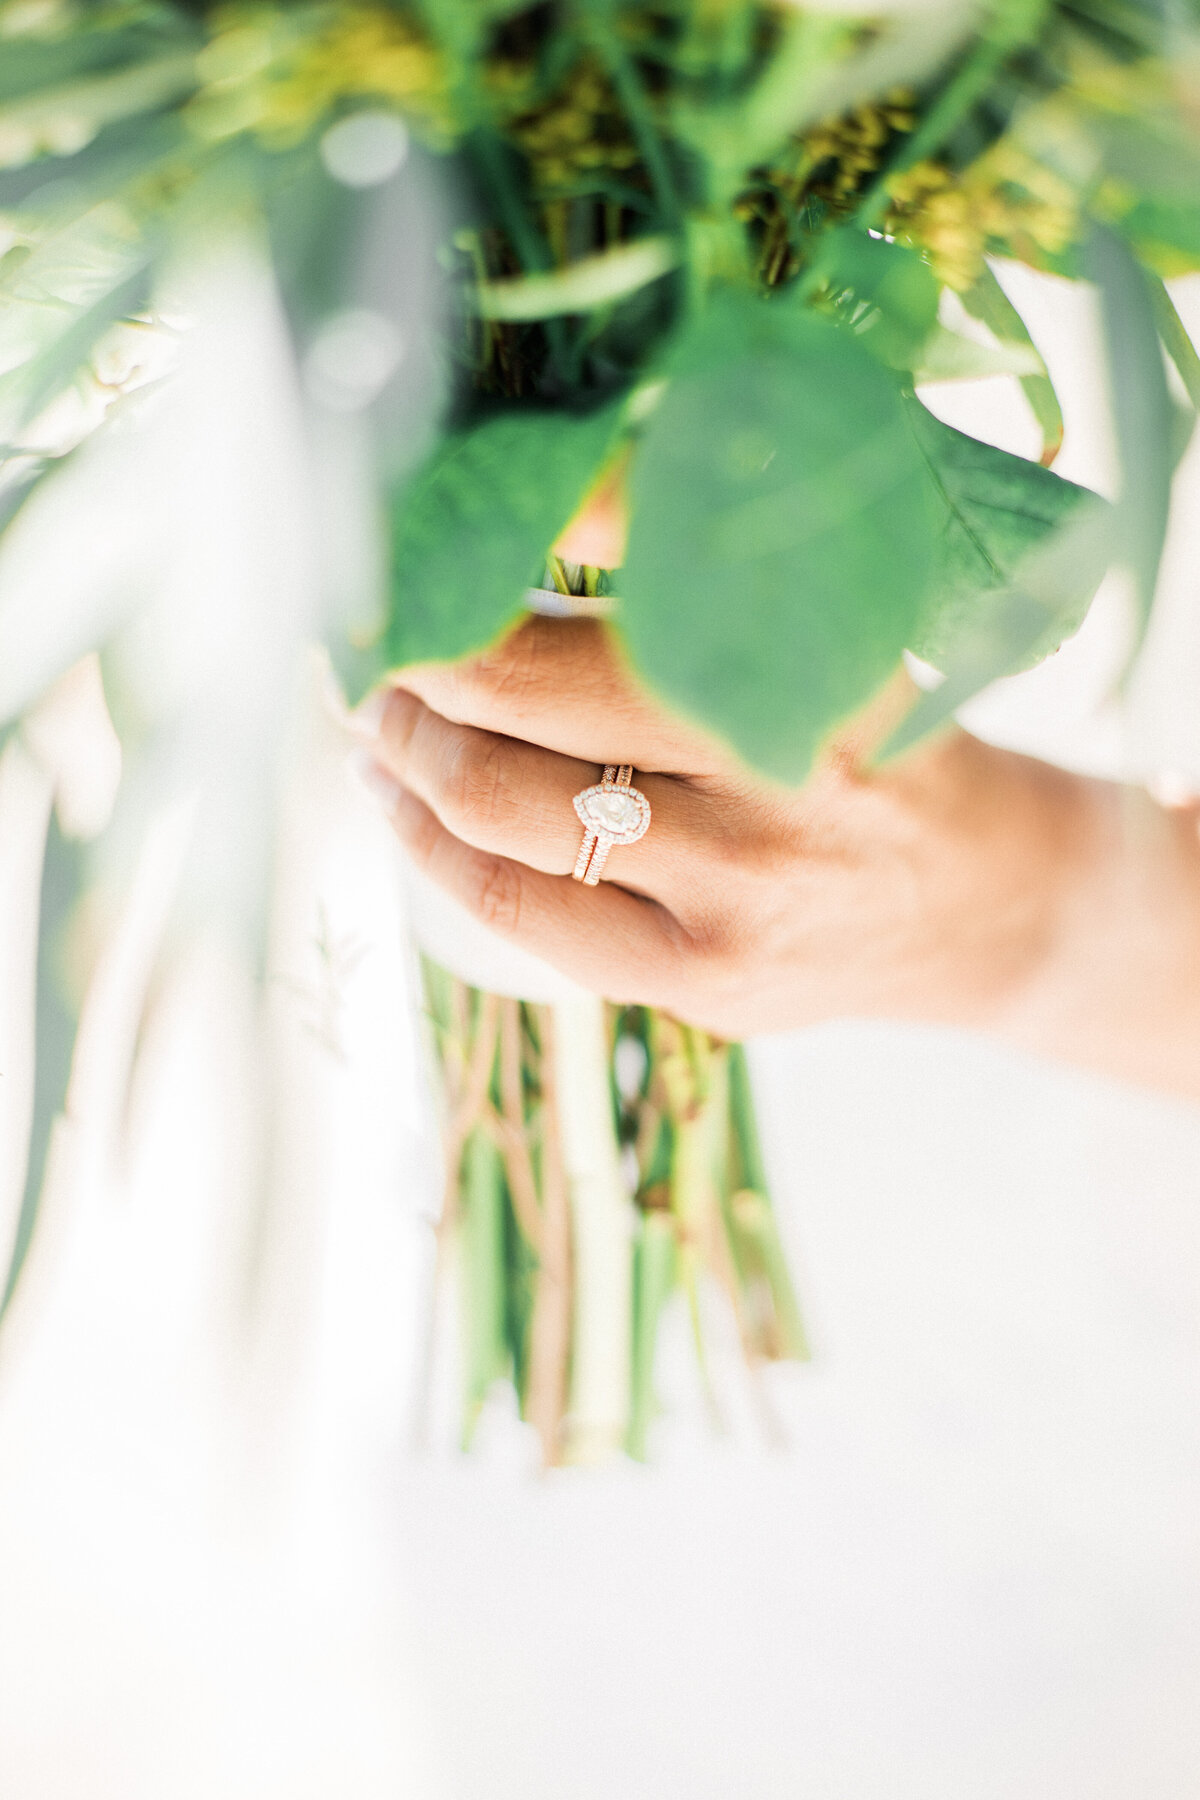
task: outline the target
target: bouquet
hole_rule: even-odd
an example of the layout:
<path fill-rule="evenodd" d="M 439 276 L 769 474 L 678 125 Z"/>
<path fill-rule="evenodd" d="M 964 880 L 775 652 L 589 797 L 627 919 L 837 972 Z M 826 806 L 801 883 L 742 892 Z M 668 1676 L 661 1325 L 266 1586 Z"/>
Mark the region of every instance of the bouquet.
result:
<path fill-rule="evenodd" d="M 1195 17 L 1131 0 L 946 0 L 923 7 L 794 5 L 781 0 L 325 0 L 289 5 L 134 0 L 8 0 L 0 9 L 0 386 L 3 522 L 158 368 L 145 347 L 172 333 L 168 278 L 183 249 L 229 218 L 254 219 L 268 241 L 298 346 L 332 405 L 374 407 L 374 499 L 387 552 L 385 581 L 322 620 L 331 656 L 352 701 L 401 664 L 479 651 L 534 606 L 603 613 L 647 686 L 769 777 L 800 782 L 831 735 L 911 654 L 937 671 L 879 753 L 900 754 L 992 680 L 1044 658 L 1078 627 L 1107 568 L 1129 569 L 1144 623 L 1152 601 L 1173 465 L 1200 403 L 1200 365 L 1163 281 L 1200 266 L 1200 34 Z M 700 1332 L 702 1280 L 725 1288 L 750 1361 L 804 1354 L 804 1333 L 772 1218 L 741 1049 L 642 1008 L 556 1007 L 486 992 L 427 962 L 426 1011 L 443 1081 L 447 1187 L 438 1241 L 459 1270 L 467 1435 L 495 1379 L 512 1378 L 548 1462 L 646 1446 L 657 1324 L 668 1293 L 681 1285 Z M 1094 285 L 1099 293 L 1120 451 L 1120 490 L 1111 504 L 1053 473 L 1063 419 L 1044 361 L 1003 285 L 1004 258 Z M 392 184 L 418 163 L 443 196 L 432 250 L 445 305 L 422 363 L 436 421 L 419 456 L 387 410 L 397 347 L 358 293 L 364 257 L 389 229 Z M 999 372 L 1018 378 L 1041 434 L 1040 463 L 1007 454 L 948 427 L 921 403 L 923 383 Z M 620 569 L 577 566 L 553 550 L 572 517 L 598 502 L 628 506 L 630 535 Z M 610 1126 L 591 1212 L 571 1147 L 572 1083 L 602 1092 Z M 33 1228 L 47 1126 L 61 1100 L 61 1069 L 46 1072 L 9 1290 Z"/>

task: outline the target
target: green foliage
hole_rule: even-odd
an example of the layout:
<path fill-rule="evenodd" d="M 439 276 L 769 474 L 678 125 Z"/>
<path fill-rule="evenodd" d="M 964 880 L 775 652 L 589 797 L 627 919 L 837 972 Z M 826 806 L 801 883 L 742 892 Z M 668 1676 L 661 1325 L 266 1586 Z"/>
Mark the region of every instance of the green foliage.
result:
<path fill-rule="evenodd" d="M 639 1210 L 635 1227 L 632 1280 L 633 1290 L 631 1356 L 630 1412 L 626 1443 L 627 1453 L 637 1461 L 646 1461 L 648 1432 L 658 1410 L 654 1387 L 655 1360 L 662 1313 L 676 1286 L 678 1251 L 673 1221 L 667 1213 Z"/>
<path fill-rule="evenodd" d="M 769 1190 L 759 1137 L 751 1080 L 744 1046 L 734 1042 L 728 1048 L 728 1064 L 731 1131 L 730 1154 L 735 1173 L 732 1192 L 725 1203 L 731 1251 L 740 1278 L 746 1286 L 766 1287 L 774 1297 L 774 1327 L 780 1354 L 799 1360 L 808 1360 L 811 1354 L 805 1325 L 768 1200 Z"/>
<path fill-rule="evenodd" d="M 620 414 L 612 407 L 581 418 L 564 412 L 507 411 L 446 439 L 399 497 L 394 512 L 391 604 L 382 647 L 388 665 L 460 656 L 487 643 L 516 617 L 524 590 L 539 579 L 549 546 L 574 512 L 612 445 Z"/>
<path fill-rule="evenodd" d="M 1170 106 L 1153 103 L 1164 96 L 1139 95 L 1140 104 L 1101 112 L 1088 123 L 1106 175 L 1096 208 L 1135 249 L 1139 257 L 1167 277 L 1200 269 L 1200 147 L 1193 123 Z"/>
<path fill-rule="evenodd" d="M 474 1133 L 466 1148 L 462 1200 L 462 1253 L 468 1304 L 463 1308 L 464 1414 L 464 1447 L 468 1447 L 479 1413 L 493 1384 L 510 1373 L 511 1363 L 505 1336 L 505 1306 L 503 1240 L 505 1203 L 501 1160 L 493 1143 L 482 1133 Z"/>
<path fill-rule="evenodd" d="M 1137 200 L 1121 217 L 1121 232 L 1149 266 L 1169 276 L 1175 276 L 1200 270 L 1200 212 L 1192 205 L 1169 204 L 1153 200 Z"/>
<path fill-rule="evenodd" d="M 945 680 L 935 691 L 924 693 L 882 749 L 883 759 L 899 753 L 950 721 L 957 709 L 995 680 L 1034 663 L 1065 636 L 1071 621 L 1079 622 L 1079 566 L 1102 567 L 1113 551 L 1115 513 L 1096 499 L 1076 506 L 1072 515 L 1021 563 L 1018 584 L 996 590 L 982 599 L 964 619 L 945 665 Z"/>
<path fill-rule="evenodd" d="M 0 1250 L 7 1258 L 7 1267 L 0 1266 L 0 1319 L 11 1303 L 31 1245 L 43 1193 L 56 1122 L 62 1117 L 70 1076 L 77 1029 L 76 1010 L 66 993 L 60 965 L 64 934 L 84 885 L 86 867 L 83 847 L 63 835 L 53 814 L 48 826 L 40 894 L 36 1003 L 36 1031 L 33 1104 L 23 1195 L 12 1244 Z"/>
<path fill-rule="evenodd" d="M 1200 358 L 1162 281 L 1156 277 L 1149 277 L 1150 299 L 1159 335 L 1166 350 L 1170 356 L 1195 412 L 1200 412 Z"/>
<path fill-rule="evenodd" d="M 1037 351 L 1032 338 L 1021 317 L 990 268 L 986 266 L 981 277 L 962 298 L 967 311 L 989 328 L 1002 345 L 1011 345 Z M 1043 362 L 1040 372 L 1020 376 L 1022 389 L 1042 433 L 1043 447 L 1041 461 L 1048 466 L 1053 461 L 1061 446 L 1064 432 L 1064 422 L 1057 394 Z"/>
<path fill-rule="evenodd" d="M 941 669 L 951 665 L 965 633 L 971 630 L 986 595 L 1018 584 L 1023 563 L 1084 502 L 1100 505 L 1096 496 L 1037 464 L 984 444 L 941 422 L 915 399 L 908 406 L 909 417 L 938 495 L 940 525 L 933 579 L 909 648 Z M 1039 636 L 1021 646 L 1018 661 L 1001 673 L 1037 661 L 1078 628 L 1105 568 L 1105 540 L 1095 535 L 1096 553 L 1079 557 L 1069 589 L 1062 594 L 1049 639 Z"/>
<path fill-rule="evenodd" d="M 163 252 L 230 211 L 269 217 L 278 278 L 292 317 L 306 326 L 346 300 L 365 201 L 323 170 L 320 135 L 347 108 L 394 106 L 426 142 L 455 155 L 470 220 L 445 256 L 460 288 L 446 363 L 462 372 L 451 416 L 488 419 L 448 435 L 390 510 L 394 574 L 379 639 L 332 653 L 367 679 L 387 663 L 470 652 L 502 631 L 618 434 L 622 397 L 661 371 L 664 344 L 685 309 L 667 393 L 645 432 L 622 620 L 645 674 L 768 770 L 798 775 L 831 725 L 870 693 L 906 642 L 949 667 L 976 627 L 985 634 L 1025 586 L 1025 562 L 1079 511 L 1080 491 L 913 415 L 915 443 L 889 370 L 927 370 L 957 342 L 935 331 L 942 282 L 952 282 L 1018 368 L 1051 462 L 1062 435 L 1062 411 L 1022 320 L 981 261 L 984 248 L 1099 279 L 1125 470 L 1115 538 L 1149 606 L 1162 538 L 1175 427 L 1162 375 L 1159 334 L 1193 391 L 1200 392 L 1200 364 L 1161 288 L 1149 295 L 1136 259 L 1172 273 L 1200 258 L 1200 146 L 1173 73 L 1189 41 L 1154 8 L 1084 0 L 992 0 L 972 30 L 890 16 L 864 34 L 857 21 L 737 0 L 716 8 L 589 0 L 567 9 L 491 0 L 256 7 L 252 25 L 217 5 L 163 3 L 71 8 L 53 30 L 8 14 L 0 91 L 0 194 L 17 234 L 0 276 L 0 435 L 17 444 L 31 417 L 84 370 L 109 322 L 152 302 Z M 1029 661 L 1076 624 L 1098 575 L 1100 532 L 1047 599 L 1049 634 L 1005 629 L 1005 656 Z M 768 307 L 751 290 L 783 290 Z"/>
<path fill-rule="evenodd" d="M 851 302 L 853 323 L 871 349 L 892 366 L 906 370 L 916 367 L 920 353 L 938 318 L 939 285 L 928 263 L 913 250 L 857 230 L 842 228 L 832 234 L 823 263 L 832 295 Z"/>
<path fill-rule="evenodd" d="M 1120 466 L 1120 488 L 1116 503 L 1117 553 L 1134 577 L 1143 625 L 1152 607 L 1167 524 L 1176 439 L 1175 425 L 1149 279 L 1127 245 L 1113 232 L 1097 226 L 1085 244 L 1085 264 L 1099 291 L 1115 438 Z"/>
<path fill-rule="evenodd" d="M 802 778 L 824 736 L 886 677 L 912 636 L 928 583 L 934 549 L 934 496 L 895 381 L 850 334 L 819 316 L 743 293 L 718 296 L 683 336 L 675 355 L 668 388 L 649 424 L 634 468 L 634 521 L 621 586 L 621 622 L 641 670 L 665 696 L 729 739 L 747 759 L 784 780 Z"/>
<path fill-rule="evenodd" d="M 1039 659 L 1039 647 L 1054 629 L 1054 613 L 1024 591 L 1000 590 L 965 623 L 941 685 L 932 691 L 923 693 L 882 747 L 878 760 L 885 761 L 907 750 L 952 721 L 956 711 L 993 682 Z"/>
<path fill-rule="evenodd" d="M 147 257 L 127 271 L 119 268 L 108 275 L 111 285 L 89 304 L 62 308 L 59 334 L 48 341 L 33 357 L 0 377 L 0 418 L 14 437 L 30 425 L 45 406 L 65 390 L 96 349 L 108 327 L 140 311 L 147 301 L 150 279 Z"/>
<path fill-rule="evenodd" d="M 3 55 L 0 59 L 0 106 L 44 104 L 47 98 L 58 104 L 61 95 L 89 98 L 97 89 L 92 85 L 115 71 L 157 69 L 161 56 L 202 42 L 198 26 L 178 9 L 162 6 L 144 9 L 140 20 L 127 8 L 123 19 L 116 8 L 78 8 L 70 31 L 57 30 L 23 36 L 10 30 L 5 33 Z M 142 75 L 142 84 L 149 88 L 150 82 Z M 59 104 L 60 114 L 69 109 Z"/>

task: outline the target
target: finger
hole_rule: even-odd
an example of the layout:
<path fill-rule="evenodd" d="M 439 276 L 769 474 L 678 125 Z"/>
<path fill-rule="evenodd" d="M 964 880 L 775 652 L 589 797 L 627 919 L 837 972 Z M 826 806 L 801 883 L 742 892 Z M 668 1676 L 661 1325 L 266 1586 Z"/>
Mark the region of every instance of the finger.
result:
<path fill-rule="evenodd" d="M 571 874 L 584 830 L 572 805 L 573 797 L 597 780 L 596 766 L 492 732 L 446 720 L 409 692 L 395 689 L 386 704 L 374 753 L 387 770 L 427 805 L 454 835 L 479 849 L 492 851 L 553 875 Z M 672 777 L 638 776 L 638 785 L 650 802 L 652 821 L 648 835 L 633 845 L 613 845 L 606 866 L 606 877 L 667 901 L 698 867 L 705 826 L 702 797 Z"/>
<path fill-rule="evenodd" d="M 419 665 L 402 671 L 394 680 L 443 717 L 521 739 L 594 764 L 629 763 L 642 772 L 712 774 L 728 766 L 729 755 L 717 741 L 664 710 L 662 704 L 639 688 L 623 659 L 613 632 L 596 620 L 529 619 L 488 652 L 462 663 Z"/>
<path fill-rule="evenodd" d="M 487 928 L 531 951 L 589 988 L 617 1000 L 661 1005 L 677 977 L 683 954 L 683 936 L 667 909 L 608 884 L 593 888 L 529 868 L 513 860 L 478 849 L 455 837 L 419 798 L 398 786 L 385 804 L 394 827 L 416 864 Z"/>

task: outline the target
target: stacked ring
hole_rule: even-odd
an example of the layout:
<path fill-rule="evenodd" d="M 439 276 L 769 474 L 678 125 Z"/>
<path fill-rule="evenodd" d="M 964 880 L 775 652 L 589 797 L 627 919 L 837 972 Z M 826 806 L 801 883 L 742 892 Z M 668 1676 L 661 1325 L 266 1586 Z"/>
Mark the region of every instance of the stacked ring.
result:
<path fill-rule="evenodd" d="M 615 844 L 629 845 L 638 841 L 648 830 L 651 816 L 649 803 L 644 795 L 632 785 L 632 765 L 607 765 L 600 784 L 587 787 L 574 797 L 573 807 L 585 829 L 572 877 L 586 885 L 598 885 L 610 848 Z"/>

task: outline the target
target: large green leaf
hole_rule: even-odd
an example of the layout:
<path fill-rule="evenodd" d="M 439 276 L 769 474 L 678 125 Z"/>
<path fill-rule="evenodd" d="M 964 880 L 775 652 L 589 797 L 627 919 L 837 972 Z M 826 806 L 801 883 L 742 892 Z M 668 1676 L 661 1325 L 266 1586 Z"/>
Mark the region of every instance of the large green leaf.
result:
<path fill-rule="evenodd" d="M 893 367 L 910 370 L 917 366 L 923 346 L 936 326 L 940 286 L 928 263 L 915 250 L 846 226 L 829 234 L 823 258 L 830 290 L 839 300 L 852 302 L 854 328 L 863 334 L 867 346 Z"/>
<path fill-rule="evenodd" d="M 634 509 L 627 561 L 620 578 L 621 622 L 642 671 L 663 694 L 724 736 L 750 761 L 785 780 L 803 778 L 822 739 L 885 678 L 914 632 L 934 553 L 933 491 L 894 379 L 851 333 L 814 314 L 745 294 L 726 293 L 713 300 L 680 341 L 665 394 L 650 420 L 634 471 Z"/>
<path fill-rule="evenodd" d="M 1104 566 L 1112 557 L 1117 541 L 1115 509 L 1093 496 L 1086 498 L 1021 561 L 1015 583 L 982 596 L 968 613 L 944 663 L 945 680 L 934 691 L 923 693 L 880 752 L 882 760 L 900 753 L 949 721 L 959 707 L 997 679 L 1034 663 L 1067 634 L 1066 624 L 1078 616 L 1079 566 Z"/>
<path fill-rule="evenodd" d="M 936 490 L 941 519 L 935 575 L 909 648 L 942 669 L 955 660 L 960 643 L 972 630 L 984 595 L 1018 584 L 1022 563 L 1085 502 L 1100 506 L 1096 495 L 1036 464 L 969 437 L 938 420 L 917 401 L 910 402 L 909 417 Z M 1039 660 L 1079 627 L 1106 566 L 1107 544 L 1099 535 L 1082 543 L 1046 632 L 1020 645 L 1017 662 L 1006 673 Z"/>
<path fill-rule="evenodd" d="M 611 408 L 583 417 L 545 410 L 503 413 L 445 440 L 401 495 L 395 511 L 390 612 L 383 643 L 388 664 L 458 657 L 488 642 L 517 614 L 524 590 L 540 576 L 548 549 L 577 506 L 611 446 L 620 419 L 619 409 Z"/>

